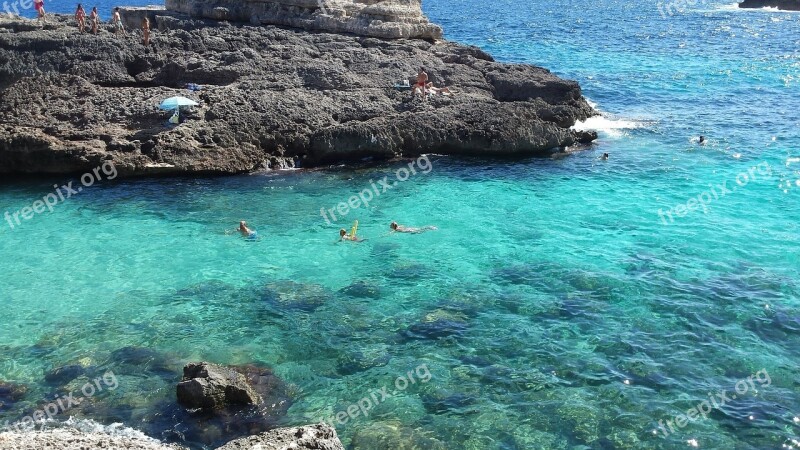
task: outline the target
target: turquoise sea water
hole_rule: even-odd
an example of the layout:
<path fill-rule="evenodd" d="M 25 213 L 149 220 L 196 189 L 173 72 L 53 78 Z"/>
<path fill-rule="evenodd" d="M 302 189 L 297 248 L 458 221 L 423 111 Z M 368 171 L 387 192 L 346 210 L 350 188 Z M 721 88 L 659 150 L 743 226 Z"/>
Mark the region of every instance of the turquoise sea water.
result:
<path fill-rule="evenodd" d="M 226 178 L 102 181 L 12 229 L 0 222 L 0 379 L 28 385 L 21 401 L 0 407 L 0 423 L 22 417 L 59 395 L 81 387 L 87 379 L 44 381 L 51 369 L 72 364 L 89 366 L 89 374 L 113 370 L 120 385 L 58 416 L 90 418 L 102 423 L 122 422 L 156 437 L 202 447 L 254 428 L 246 414 L 201 427 L 171 406 L 178 369 L 187 361 L 267 365 L 283 382 L 273 424 L 296 425 L 329 418 L 367 397 L 381 404 L 336 428 L 350 449 L 785 448 L 800 440 L 800 208 L 800 41 L 800 14 L 765 11 L 739 11 L 723 2 L 701 2 L 663 19 L 655 2 L 544 2 L 455 0 L 424 5 L 431 19 L 444 25 L 449 39 L 481 46 L 502 61 L 536 63 L 577 81 L 606 117 L 589 122 L 602 136 L 590 150 L 559 159 L 485 161 L 429 155 L 430 173 L 418 173 L 331 225 L 320 216 L 320 208 L 332 208 L 413 161 L 364 168 L 285 172 Z M 0 213 L 20 211 L 70 179 L 6 180 L 0 187 Z M 701 419 L 669 429 L 688 409 L 721 403 L 720 392 L 728 399 Z M 437 225 L 439 230 L 416 235 L 388 234 L 392 219 L 407 225 Z M 364 243 L 336 243 L 337 231 L 358 218 Z M 244 218 L 261 236 L 250 242 L 231 232 Z M 385 386 L 395 396 L 370 396 Z M 692 140 L 702 133 L 709 141 L 702 147 Z M 398 378 L 416 381 L 402 390 Z"/>

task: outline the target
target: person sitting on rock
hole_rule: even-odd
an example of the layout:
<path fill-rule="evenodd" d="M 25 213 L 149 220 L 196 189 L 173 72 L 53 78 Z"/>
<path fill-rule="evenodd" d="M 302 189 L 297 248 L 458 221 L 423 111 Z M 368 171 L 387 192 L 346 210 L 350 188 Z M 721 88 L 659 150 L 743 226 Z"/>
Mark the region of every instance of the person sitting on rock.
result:
<path fill-rule="evenodd" d="M 120 31 L 124 34 L 127 34 L 124 27 L 121 17 L 120 8 L 115 6 L 112 22 L 115 27 L 115 33 L 119 33 Z"/>
<path fill-rule="evenodd" d="M 417 76 L 417 81 L 414 87 L 414 92 L 416 93 L 418 89 L 421 90 L 423 95 L 426 94 L 426 90 L 429 78 L 426 72 L 424 67 L 421 67 Z"/>
<path fill-rule="evenodd" d="M 93 7 L 91 12 L 89 16 L 89 20 L 91 25 L 92 31 L 92 33 L 96 35 L 98 32 L 99 24 L 100 20 L 98 11 L 97 10 L 97 6 Z"/>
<path fill-rule="evenodd" d="M 393 221 L 390 225 L 392 232 L 411 233 L 416 234 L 421 233 L 427 231 L 431 231 L 438 230 L 437 226 L 414 227 L 408 227 L 400 225 Z"/>
<path fill-rule="evenodd" d="M 148 18 L 144 17 L 142 21 L 142 26 L 144 45 L 147 46 L 149 45 L 150 35 L 150 23 Z"/>
<path fill-rule="evenodd" d="M 44 1 L 42 0 L 34 0 L 34 5 L 37 12 L 37 21 L 46 23 L 46 20 L 44 6 Z"/>
<path fill-rule="evenodd" d="M 86 14 L 82 4 L 78 3 L 75 16 L 80 34 L 85 32 L 85 26 Z"/>

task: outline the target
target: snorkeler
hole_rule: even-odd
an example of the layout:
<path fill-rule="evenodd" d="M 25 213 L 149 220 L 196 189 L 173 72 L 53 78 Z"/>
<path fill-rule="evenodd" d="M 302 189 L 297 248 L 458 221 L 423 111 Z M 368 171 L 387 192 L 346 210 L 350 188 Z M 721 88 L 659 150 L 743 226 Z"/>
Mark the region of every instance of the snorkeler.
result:
<path fill-rule="evenodd" d="M 241 234 L 245 237 L 250 238 L 256 238 L 258 233 L 254 230 L 250 229 L 247 225 L 246 221 L 240 221 L 239 227 L 238 229 Z"/>
<path fill-rule="evenodd" d="M 339 236 L 340 234 L 340 241 L 344 241 L 344 240 L 356 242 L 361 242 L 366 239 L 361 239 L 357 237 L 358 220 L 356 220 L 349 234 L 345 229 L 340 229 Z"/>
<path fill-rule="evenodd" d="M 412 233 L 416 234 L 421 233 L 428 231 L 438 230 L 437 226 L 413 227 L 407 227 L 397 224 L 397 222 L 391 222 L 390 227 L 393 232 Z"/>

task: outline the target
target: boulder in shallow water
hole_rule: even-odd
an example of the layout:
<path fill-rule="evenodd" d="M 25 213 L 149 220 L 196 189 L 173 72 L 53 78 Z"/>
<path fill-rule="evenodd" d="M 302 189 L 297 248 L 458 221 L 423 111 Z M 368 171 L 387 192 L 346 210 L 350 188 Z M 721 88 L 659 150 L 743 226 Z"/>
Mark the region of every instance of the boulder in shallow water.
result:
<path fill-rule="evenodd" d="M 24 385 L 15 383 L 0 381 L 0 411 L 10 406 L 23 398 L 27 391 L 27 387 Z"/>
<path fill-rule="evenodd" d="M 86 368 L 79 364 L 71 364 L 56 368 L 49 372 L 45 376 L 45 381 L 51 384 L 64 385 L 86 373 Z"/>
<path fill-rule="evenodd" d="M 343 288 L 339 292 L 350 297 L 361 298 L 368 298 L 377 299 L 381 297 L 381 292 L 379 286 L 363 281 L 357 281 Z"/>
<path fill-rule="evenodd" d="M 229 405 L 256 405 L 261 403 L 261 398 L 258 394 L 249 384 L 246 376 L 232 369 L 205 362 L 187 364 L 184 368 L 184 378 L 177 386 L 177 394 L 178 402 L 185 406 L 196 408 L 206 408 L 213 409 L 222 408 Z"/>
<path fill-rule="evenodd" d="M 264 298 L 267 302 L 276 306 L 282 309 L 292 309 L 310 312 L 315 310 L 332 298 L 331 293 L 321 285 L 300 283 L 288 280 L 284 280 L 268 284 L 265 289 Z"/>
<path fill-rule="evenodd" d="M 441 309 L 437 309 L 425 315 L 421 321 L 410 326 L 403 334 L 407 339 L 437 339 L 452 336 L 457 336 L 462 334 L 467 330 L 468 326 L 465 316 L 460 313 Z"/>
<path fill-rule="evenodd" d="M 263 433 L 234 440 L 218 448 L 217 450 L 248 450 L 252 449 L 273 450 L 293 449 L 300 450 L 345 450 L 338 437 L 335 429 L 325 423 L 321 423 L 316 425 L 276 429 Z"/>

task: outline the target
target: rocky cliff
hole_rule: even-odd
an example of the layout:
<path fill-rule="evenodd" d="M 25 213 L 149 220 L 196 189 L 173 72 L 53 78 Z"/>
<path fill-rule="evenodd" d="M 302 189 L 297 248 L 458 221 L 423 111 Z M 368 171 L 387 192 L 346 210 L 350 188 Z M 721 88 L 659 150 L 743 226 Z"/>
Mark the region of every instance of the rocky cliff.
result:
<path fill-rule="evenodd" d="M 539 67 L 498 63 L 482 50 L 444 41 L 433 42 L 420 39 L 388 39 L 197 19 L 170 11 L 149 11 L 155 29 L 150 47 L 143 46 L 140 32 L 117 36 L 104 29 L 99 35 L 79 34 L 67 17 L 54 18 L 42 29 L 31 20 L 0 19 L 0 173 L 60 173 L 88 171 L 111 159 L 123 176 L 171 173 L 228 174 L 259 170 L 269 166 L 299 162 L 309 166 L 366 158 L 387 159 L 430 152 L 469 155 L 545 155 L 558 148 L 592 140 L 593 134 L 572 132 L 570 125 L 593 114 L 576 82 L 564 80 Z M 392 85 L 413 75 L 423 65 L 437 86 L 449 85 L 454 94 L 422 98 Z M 184 115 L 180 126 L 166 126 L 170 114 L 157 108 L 162 99 L 178 95 L 192 98 L 200 104 Z M 188 83 L 200 85 L 199 92 L 185 89 Z"/>
<path fill-rule="evenodd" d="M 420 0 L 211 0 L 165 0 L 166 10 L 187 14 L 193 17 L 271 25 L 281 25 L 310 30 L 345 33 L 389 39 L 408 38 L 418 38 L 434 40 L 442 38 L 442 28 L 429 22 L 422 12 Z"/>
<path fill-rule="evenodd" d="M 744 0 L 739 5 L 740 8 L 761 8 L 768 7 L 777 8 L 781 10 L 796 11 L 800 11 L 800 0 Z"/>

